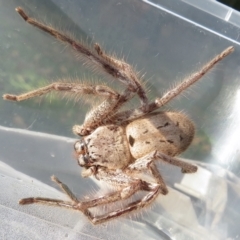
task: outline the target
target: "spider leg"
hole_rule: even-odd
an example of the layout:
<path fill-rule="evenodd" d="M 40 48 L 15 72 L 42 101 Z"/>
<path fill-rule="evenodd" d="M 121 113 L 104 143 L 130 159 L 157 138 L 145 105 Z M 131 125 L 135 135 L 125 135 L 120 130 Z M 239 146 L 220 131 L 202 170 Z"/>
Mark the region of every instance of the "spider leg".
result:
<path fill-rule="evenodd" d="M 138 109 L 133 109 L 117 113 L 105 121 L 105 124 L 111 123 L 114 124 L 121 124 L 125 122 L 129 122 L 141 117 L 151 112 L 156 110 L 161 107 L 165 105 L 170 101 L 179 95 L 185 90 L 195 83 L 199 80 L 220 61 L 230 54 L 234 51 L 234 47 L 230 46 L 220 53 L 207 63 L 198 71 L 188 77 L 175 87 L 164 94 L 161 98 L 157 98 L 154 102 L 149 103 L 148 111 L 143 111 L 142 107 L 136 108 Z"/>
<path fill-rule="evenodd" d="M 136 211 L 141 209 L 144 208 L 152 203 L 161 192 L 161 189 L 159 185 L 153 184 L 148 183 L 148 185 L 146 189 L 143 189 L 150 192 L 144 197 L 143 198 L 128 204 L 125 207 L 117 209 L 117 210 L 99 216 L 95 216 L 89 211 L 85 211 L 85 213 L 84 213 L 93 224 L 99 224 L 129 213 L 133 211 Z"/>
<path fill-rule="evenodd" d="M 129 165 L 126 169 L 126 173 L 131 175 L 132 173 L 136 172 L 140 172 L 144 170 L 149 170 L 154 178 L 155 178 L 157 183 L 160 184 L 162 190 L 162 194 L 166 195 L 168 192 L 166 185 L 154 162 L 156 160 L 160 160 L 179 167 L 181 168 L 183 173 L 193 173 L 197 171 L 197 167 L 189 163 L 185 162 L 173 157 L 171 157 L 158 151 L 153 151 L 145 156 L 136 160 L 135 162 Z"/>
<path fill-rule="evenodd" d="M 79 201 L 76 197 L 67 186 L 54 176 L 52 176 L 52 180 L 58 184 L 61 189 L 71 200 L 72 202 L 55 199 L 50 198 L 34 197 L 25 198 L 20 200 L 18 204 L 24 205 L 38 203 L 51 205 L 58 206 L 80 211 L 94 224 L 102 223 L 103 222 L 122 215 L 129 212 L 142 208 L 147 204 L 153 201 L 157 195 L 161 192 L 160 188 L 158 184 L 154 184 L 148 183 L 139 179 L 134 179 L 130 177 L 122 172 L 120 173 L 111 172 L 100 171 L 96 176 L 102 180 L 110 181 L 113 185 L 113 183 L 119 183 L 124 185 L 121 189 L 109 194 L 102 196 L 86 201 Z M 127 205 L 125 208 L 119 209 L 110 213 L 103 214 L 102 216 L 95 216 L 87 209 L 94 207 L 122 200 L 128 198 L 140 190 L 151 192 L 140 201 L 136 201 Z"/>
<path fill-rule="evenodd" d="M 52 181 L 53 181 L 58 184 L 58 185 L 63 192 L 73 201 L 70 202 L 57 199 L 48 198 L 38 197 L 34 197 L 24 198 L 19 201 L 19 204 L 24 205 L 38 203 L 52 205 L 64 207 L 69 208 L 74 208 L 75 205 L 79 203 L 79 202 L 77 198 L 71 191 L 67 186 L 67 185 L 61 182 L 57 177 L 53 176 L 51 177 Z"/>
<path fill-rule="evenodd" d="M 125 173 L 121 170 L 116 171 L 116 170 L 113 171 L 107 170 L 103 168 L 99 168 L 95 176 L 98 180 L 102 180 L 109 183 L 113 185 L 121 186 L 121 189 L 115 192 L 108 195 L 84 202 L 82 202 L 82 206 L 89 208 L 87 209 L 83 212 L 93 224 L 98 224 L 120 216 L 133 211 L 143 208 L 147 205 L 151 203 L 158 195 L 158 194 L 163 193 L 161 186 L 157 183 L 149 183 L 140 179 L 131 177 L 131 176 Z M 130 203 L 123 207 L 108 213 L 102 215 L 94 216 L 88 209 L 92 207 L 98 206 L 100 205 L 107 204 L 129 198 L 138 191 L 145 191 L 150 192 L 146 196 L 139 200 Z"/>
<path fill-rule="evenodd" d="M 126 169 L 127 173 L 129 173 L 129 174 L 133 171 L 141 171 L 145 169 L 149 169 L 149 166 L 152 166 L 153 161 L 158 160 L 160 160 L 175 166 L 177 166 L 181 168 L 183 173 L 194 173 L 197 171 L 197 167 L 196 166 L 186 162 L 179 159 L 165 154 L 158 151 L 153 151 L 145 156 L 136 160 L 135 162 L 129 165 Z M 156 179 L 158 179 L 157 174 L 153 172 L 153 176 L 156 176 Z M 151 168 L 150 171 L 152 171 Z"/>
<path fill-rule="evenodd" d="M 121 105 L 121 99 L 125 96 L 120 94 L 118 99 L 112 98 L 108 98 L 95 108 L 90 111 L 85 118 L 84 123 L 81 125 L 75 125 L 73 128 L 73 132 L 77 135 L 81 136 L 85 136 L 89 134 L 99 126 L 103 125 L 103 122 L 113 114 L 114 114 L 118 107 L 120 107 L 119 104 Z"/>
<path fill-rule="evenodd" d="M 142 87 L 137 75 L 130 65 L 122 61 L 106 55 L 98 44 L 95 45 L 95 52 L 89 49 L 81 43 L 76 41 L 68 36 L 55 29 L 40 22 L 28 16 L 24 10 L 20 7 L 16 8 L 16 10 L 25 21 L 34 26 L 51 35 L 60 41 L 70 45 L 74 49 L 87 59 L 91 61 L 91 63 L 98 67 L 111 76 L 115 79 L 121 82 L 127 86 L 128 90 L 126 93 L 129 92 L 137 93 L 139 97 L 142 104 L 142 108 L 147 111 L 148 105 L 148 101 L 145 90 Z M 122 103 L 124 103 L 124 99 L 122 97 Z M 131 94 L 127 97 L 130 98 Z M 117 105 L 120 107 L 120 104 Z"/>
<path fill-rule="evenodd" d="M 53 91 L 62 92 L 69 92 L 75 94 L 89 94 L 107 97 L 110 98 L 115 99 L 115 101 L 119 99 L 119 94 L 113 90 L 109 87 L 102 85 L 83 84 L 75 83 L 57 82 L 55 82 L 51 84 L 41 88 L 19 95 L 4 94 L 3 97 L 5 100 L 20 101 L 26 100 L 35 97 L 43 95 Z"/>
<path fill-rule="evenodd" d="M 99 126 L 104 124 L 105 121 L 118 111 L 122 105 L 132 98 L 136 94 L 138 94 L 141 103 L 141 107 L 140 111 L 145 112 L 149 111 L 148 99 L 139 79 L 138 75 L 130 65 L 123 61 L 106 54 L 102 49 L 99 44 L 95 44 L 94 51 L 59 31 L 36 20 L 28 16 L 22 8 L 19 7 L 15 9 L 23 19 L 30 24 L 48 33 L 60 41 L 70 45 L 75 50 L 91 62 L 91 64 L 101 69 L 115 79 L 126 85 L 126 89 L 122 94 L 118 94 L 109 88 L 104 86 L 96 86 L 94 90 L 90 89 L 89 85 L 82 86 L 80 93 L 83 91 L 88 94 L 97 94 L 107 96 L 109 97 L 90 112 L 86 118 L 84 124 L 81 126 L 77 125 L 73 127 L 73 132 L 78 135 L 83 136 L 87 135 Z M 20 101 L 37 96 L 39 96 L 53 90 L 75 92 L 74 86 L 67 86 L 62 83 L 54 83 L 44 87 L 18 96 L 9 94 L 3 95 L 3 98 L 7 100 Z"/>
<path fill-rule="evenodd" d="M 92 222 L 94 218 L 93 216 L 92 221 L 91 219 L 92 215 L 88 209 L 97 206 L 103 205 L 108 203 L 117 201 L 121 199 L 130 197 L 130 196 L 140 189 L 140 184 L 133 184 L 133 187 L 129 189 L 125 189 L 108 194 L 104 196 L 97 197 L 97 198 L 86 201 L 79 201 L 75 195 L 72 192 L 67 185 L 60 181 L 57 177 L 53 176 L 51 177 L 52 181 L 54 181 L 67 196 L 72 200 L 71 202 L 62 200 L 49 198 L 39 197 L 34 197 L 24 198 L 19 201 L 19 204 L 24 205 L 33 204 L 37 203 L 68 208 L 80 211 L 89 218 Z"/>
<path fill-rule="evenodd" d="M 72 201 L 77 202 L 78 202 L 78 199 L 77 198 L 72 192 L 67 185 L 60 181 L 57 177 L 53 175 L 51 178 L 51 180 L 57 184 L 60 188 Z"/>
<path fill-rule="evenodd" d="M 31 197 L 29 198 L 25 198 L 20 200 L 19 203 L 23 205 L 27 204 L 38 203 L 46 203 L 54 205 L 70 207 L 72 206 L 71 202 L 64 201 L 55 199 L 38 197 Z M 66 195 L 74 202 L 78 202 L 78 200 L 77 198 L 68 187 L 68 186 L 60 181 L 56 176 L 52 176 L 51 179 L 51 180 L 55 182 Z"/>
<path fill-rule="evenodd" d="M 34 197 L 24 198 L 19 201 L 19 204 L 24 205 L 37 203 L 50 205 L 55 206 L 63 207 L 81 211 L 88 217 L 89 214 L 87 209 L 83 209 L 81 203 L 77 198 L 72 192 L 67 185 L 60 181 L 57 177 L 53 176 L 51 177 L 52 181 L 54 181 L 60 188 L 72 201 L 70 202 L 57 199 L 48 198 L 38 197 Z"/>
<path fill-rule="evenodd" d="M 160 186 L 162 191 L 162 194 L 165 195 L 168 193 L 167 187 L 163 179 L 156 166 L 154 162 L 155 159 L 156 161 L 155 153 L 156 151 L 153 152 L 143 157 L 138 159 L 133 163 L 128 166 L 125 170 L 126 173 L 130 175 L 135 173 L 144 171 L 145 170 L 149 170 L 152 175 Z"/>
<path fill-rule="evenodd" d="M 21 101 L 46 94 L 53 91 L 60 92 L 66 92 L 79 96 L 87 95 L 92 94 L 90 95 L 102 96 L 106 98 L 99 106 L 90 111 L 84 121 L 83 125 L 75 125 L 73 128 L 73 132 L 78 135 L 83 136 L 88 134 L 94 130 L 97 126 L 101 125 L 102 119 L 105 119 L 109 116 L 115 111 L 119 104 L 121 104 L 122 99 L 128 98 L 129 95 L 125 96 L 124 94 L 121 95 L 109 87 L 102 85 L 82 84 L 78 83 L 56 82 L 41 88 L 19 95 L 5 94 L 3 95 L 3 99 L 7 100 L 16 101 Z"/>
<path fill-rule="evenodd" d="M 28 198 L 24 198 L 19 200 L 19 204 L 24 205 L 38 203 L 53 205 L 66 207 L 68 208 L 72 208 L 74 206 L 71 202 L 55 199 L 50 198 L 36 197 L 30 197 Z"/>
<path fill-rule="evenodd" d="M 16 101 L 21 101 L 46 94 L 53 91 L 60 92 L 67 92 L 78 96 L 89 95 L 89 94 L 98 96 L 102 96 L 106 98 L 101 104 L 89 112 L 83 124 L 84 125 L 75 125 L 73 128 L 73 132 L 78 135 L 83 136 L 88 134 L 94 130 L 97 126 L 101 125 L 102 119 L 105 119 L 112 114 L 121 102 L 121 98 L 123 98 L 124 94 L 121 95 L 109 87 L 102 85 L 83 84 L 77 83 L 56 82 L 41 88 L 19 95 L 5 94 L 3 95 L 3 99 L 7 100 Z"/>
<path fill-rule="evenodd" d="M 156 151 L 154 155 L 155 159 L 160 159 L 160 160 L 172 165 L 177 166 L 181 168 L 182 173 L 195 173 L 197 170 L 198 169 L 197 166 L 191 164 L 174 157 L 172 157 L 158 151 Z"/>

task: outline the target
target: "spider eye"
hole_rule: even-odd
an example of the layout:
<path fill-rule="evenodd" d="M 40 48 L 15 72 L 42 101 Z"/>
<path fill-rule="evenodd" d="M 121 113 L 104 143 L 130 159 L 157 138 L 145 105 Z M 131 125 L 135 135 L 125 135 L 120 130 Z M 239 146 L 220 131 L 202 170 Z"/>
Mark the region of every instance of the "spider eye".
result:
<path fill-rule="evenodd" d="M 82 167 L 87 167 L 88 166 L 90 162 L 89 161 L 89 156 L 87 155 L 80 155 L 78 159 L 78 164 Z"/>
<path fill-rule="evenodd" d="M 89 162 L 89 157 L 85 155 L 84 154 L 83 159 L 84 163 L 87 165 Z"/>
<path fill-rule="evenodd" d="M 74 150 L 77 152 L 79 152 L 81 148 L 80 147 L 81 145 L 79 141 L 77 141 L 74 145 Z"/>
<path fill-rule="evenodd" d="M 78 141 L 74 144 L 74 150 L 79 154 L 85 154 L 86 152 L 86 148 L 85 143 Z"/>

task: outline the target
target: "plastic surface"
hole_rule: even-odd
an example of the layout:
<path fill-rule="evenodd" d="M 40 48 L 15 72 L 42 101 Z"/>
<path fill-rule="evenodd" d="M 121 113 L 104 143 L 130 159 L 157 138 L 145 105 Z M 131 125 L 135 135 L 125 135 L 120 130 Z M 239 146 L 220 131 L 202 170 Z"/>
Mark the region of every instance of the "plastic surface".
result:
<path fill-rule="evenodd" d="M 160 196 L 150 208 L 140 213 L 127 216 L 99 226 L 92 226 L 81 213 L 42 205 L 18 206 L 18 199 L 30 196 L 65 197 L 50 180 L 50 176 L 54 174 L 65 183 L 81 198 L 97 192 L 103 187 L 90 179 L 81 179 L 80 170 L 73 156 L 73 141 L 70 126 L 83 122 L 86 110 L 83 104 L 78 105 L 61 99 L 34 100 L 20 103 L 0 102 L 0 124 L 5 127 L 0 128 L 1 191 L 0 198 L 1 226 L 0 239 L 35 239 L 39 238 L 52 239 L 134 239 L 237 239 L 240 234 L 239 225 L 240 218 L 238 204 L 240 199 L 239 174 L 240 170 L 238 137 L 240 133 L 239 120 L 239 75 L 240 69 L 238 13 L 233 12 L 227 17 L 218 13 L 211 14 L 199 7 L 180 1 L 80 1 L 64 1 L 1 1 L 0 16 L 0 40 L 1 44 L 0 73 L 1 93 L 16 93 L 32 89 L 58 78 L 79 78 L 93 75 L 83 73 L 82 63 L 76 60 L 71 52 L 46 34 L 28 25 L 15 13 L 14 8 L 20 5 L 31 15 L 61 29 L 74 33 L 76 37 L 98 42 L 108 50 L 116 52 L 120 56 L 127 56 L 128 62 L 147 72 L 145 79 L 149 79 L 150 98 L 154 99 L 175 83 L 198 69 L 207 61 L 230 45 L 235 46 L 235 52 L 225 59 L 203 79 L 184 94 L 185 97 L 178 98 L 166 107 L 169 109 L 183 110 L 194 120 L 197 129 L 196 138 L 191 147 L 183 155 L 187 158 L 200 161 L 198 174 L 182 175 L 177 168 L 158 165 L 171 191 L 166 197 Z M 34 133 L 37 131 L 50 133 L 55 135 Z M 19 130 L 19 128 L 28 129 L 32 131 Z"/>
<path fill-rule="evenodd" d="M 8 164 L 1 162 L 0 167 L 1 190 L 0 201 L 1 217 L 0 222 L 1 226 L 0 237 L 8 239 L 66 239 L 147 239 L 227 239 L 227 219 L 239 215 L 238 210 L 232 215 L 234 199 L 239 199 L 239 179 L 224 169 L 212 165 L 199 164 L 198 173 L 181 176 L 179 169 L 161 165 L 161 172 L 169 185 L 169 194 L 158 198 L 153 206 L 140 214 L 134 214 L 130 217 L 123 217 L 115 221 L 98 226 L 92 226 L 83 215 L 79 212 L 61 208 L 41 205 L 19 206 L 18 202 L 22 197 L 35 196 L 42 196 L 68 200 L 65 195 L 54 188 L 54 183 L 50 182 L 49 176 L 53 174 L 60 177 L 77 195 L 85 196 L 93 191 L 97 193 L 99 188 L 98 183 L 79 177 L 74 170 L 76 161 L 70 161 L 71 149 L 74 139 L 52 136 L 53 135 L 35 133 L 27 131 L 14 130 L 0 127 L 0 139 L 2 143 L 11 138 L 12 145 L 8 145 L 8 141 L 2 145 L 1 157 L 8 160 Z M 30 152 L 19 154 L 19 149 L 12 147 L 17 144 L 21 150 L 26 146 L 31 147 L 31 151 L 35 153 L 34 158 L 28 157 Z"/>

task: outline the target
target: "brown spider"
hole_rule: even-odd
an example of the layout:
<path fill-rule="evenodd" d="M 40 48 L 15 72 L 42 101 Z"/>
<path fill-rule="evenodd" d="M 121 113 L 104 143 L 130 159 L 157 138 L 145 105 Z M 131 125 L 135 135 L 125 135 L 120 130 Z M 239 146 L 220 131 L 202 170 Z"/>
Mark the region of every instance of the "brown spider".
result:
<path fill-rule="evenodd" d="M 45 94 L 51 91 L 64 91 L 81 94 L 99 95 L 105 97 L 104 101 L 87 115 L 83 124 L 74 126 L 73 132 L 82 137 L 74 145 L 78 163 L 83 168 L 82 177 L 94 176 L 97 180 L 101 180 L 118 187 L 116 191 L 92 200 L 82 201 L 78 200 L 68 187 L 54 176 L 52 178 L 68 196 L 71 200 L 67 201 L 38 197 L 33 197 L 21 199 L 20 204 L 42 203 L 61 206 L 81 211 L 94 225 L 117 217 L 135 210 L 143 208 L 153 202 L 160 193 L 164 195 L 168 193 L 167 187 L 156 166 L 155 161 L 159 160 L 180 167 L 183 173 L 193 173 L 197 171 L 197 167 L 189 163 L 180 160 L 174 157 L 186 150 L 191 143 L 194 136 L 194 124 L 184 114 L 176 112 L 153 112 L 163 106 L 197 81 L 204 75 L 217 63 L 233 51 L 234 47 L 229 47 L 210 61 L 197 72 L 190 76 L 178 85 L 153 102 L 149 102 L 144 89 L 141 84 L 138 76 L 132 67 L 127 63 L 106 54 L 98 44 L 94 44 L 94 50 L 90 50 L 82 44 L 72 39 L 66 35 L 29 17 L 21 7 L 15 9 L 26 22 L 50 34 L 57 39 L 68 44 L 87 59 L 110 75 L 116 80 L 124 84 L 127 88 L 121 94 L 106 86 L 75 83 L 56 82 L 49 85 L 18 96 L 7 94 L 2 96 L 6 100 L 20 101 Z M 144 191 L 148 193 L 143 197 L 111 212 L 96 216 L 91 213 L 89 209 L 98 206 L 126 199 L 139 191 Z M 123 111 L 119 110 L 126 102 L 133 98 L 136 93 L 139 97 L 141 104 L 140 108 Z M 149 182 L 140 178 L 137 174 L 147 170 L 154 179 Z"/>

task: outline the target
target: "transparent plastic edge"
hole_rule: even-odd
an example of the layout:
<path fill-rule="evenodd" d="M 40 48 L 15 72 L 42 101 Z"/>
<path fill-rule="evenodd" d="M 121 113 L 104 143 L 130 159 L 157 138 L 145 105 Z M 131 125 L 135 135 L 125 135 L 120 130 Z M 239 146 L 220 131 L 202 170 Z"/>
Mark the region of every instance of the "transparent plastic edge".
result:
<path fill-rule="evenodd" d="M 240 43 L 232 38 L 222 34 L 207 27 L 203 26 L 203 25 L 193 21 L 179 14 L 165 8 L 148 0 L 141 0 L 144 2 L 156 8 L 160 9 L 173 15 L 179 18 L 203 29 L 216 35 L 220 36 L 220 37 L 232 42 L 238 45 L 240 45 Z M 232 8 L 232 11 L 231 16 L 234 10 Z M 239 19 L 239 24 L 240 22 L 240 17 Z M 232 23 L 229 21 L 228 21 L 228 22 Z M 229 18 L 230 20 L 230 17 Z M 239 25 L 240 27 L 240 24 Z"/>

